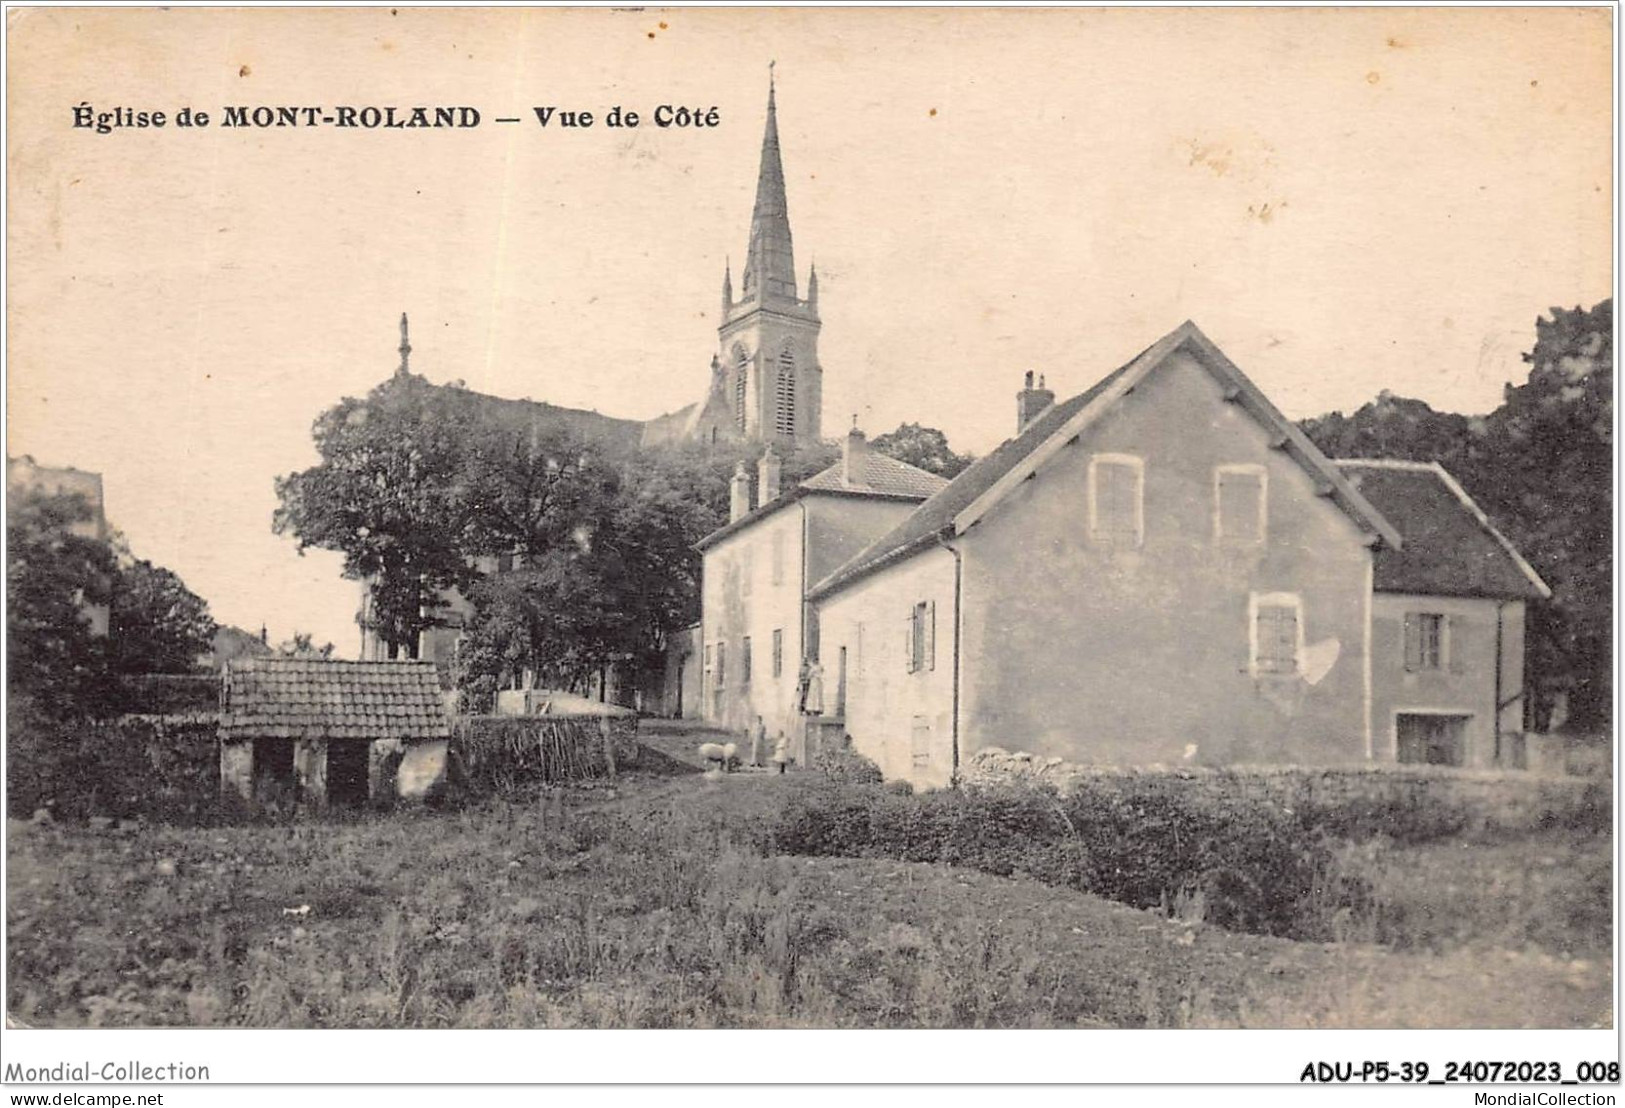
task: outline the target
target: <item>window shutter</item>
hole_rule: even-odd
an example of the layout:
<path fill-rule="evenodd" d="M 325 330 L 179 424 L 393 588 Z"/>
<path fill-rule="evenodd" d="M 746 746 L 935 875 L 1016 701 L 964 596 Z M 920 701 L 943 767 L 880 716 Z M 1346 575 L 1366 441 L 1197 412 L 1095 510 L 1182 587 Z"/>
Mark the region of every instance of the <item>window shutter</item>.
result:
<path fill-rule="evenodd" d="M 926 635 L 926 654 L 927 668 L 934 671 L 935 667 L 936 627 L 935 613 L 936 609 L 935 601 L 931 600 L 928 605 Z"/>
<path fill-rule="evenodd" d="M 1421 667 L 1420 621 L 1416 613 L 1408 613 L 1404 615 L 1403 636 L 1403 646 L 1404 666 L 1407 672 L 1415 672 Z"/>
<path fill-rule="evenodd" d="M 916 622 L 914 609 L 912 607 L 905 621 L 905 656 L 907 672 L 912 673 L 916 671 L 915 658 L 915 646 Z"/>
<path fill-rule="evenodd" d="M 1459 674 L 1464 672 L 1462 657 L 1463 630 L 1465 622 L 1461 617 L 1451 616 L 1445 620 L 1444 641 L 1441 645 L 1445 663 L 1450 673 Z"/>

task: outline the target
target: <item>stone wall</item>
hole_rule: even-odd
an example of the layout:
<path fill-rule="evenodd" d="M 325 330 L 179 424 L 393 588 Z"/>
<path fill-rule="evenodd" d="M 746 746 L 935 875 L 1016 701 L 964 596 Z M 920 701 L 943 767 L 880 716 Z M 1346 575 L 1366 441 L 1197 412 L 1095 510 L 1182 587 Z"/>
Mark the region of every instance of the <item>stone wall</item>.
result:
<path fill-rule="evenodd" d="M 1469 824 L 1513 830 L 1566 822 L 1591 806 L 1611 804 L 1611 791 L 1593 779 L 1528 773 L 1519 771 L 1458 769 L 1438 766 L 1384 765 L 1357 767 L 1248 766 L 1219 768 L 1157 766 L 1134 768 L 1087 767 L 1026 753 L 987 747 L 974 753 L 962 769 L 961 780 L 968 787 L 1023 785 L 1054 788 L 1061 793 L 1071 792 L 1082 783 L 1121 778 L 1156 776 L 1186 781 L 1191 789 L 1266 800 L 1290 811 L 1305 804 L 1329 806 L 1347 803 L 1448 806 L 1465 811 Z"/>

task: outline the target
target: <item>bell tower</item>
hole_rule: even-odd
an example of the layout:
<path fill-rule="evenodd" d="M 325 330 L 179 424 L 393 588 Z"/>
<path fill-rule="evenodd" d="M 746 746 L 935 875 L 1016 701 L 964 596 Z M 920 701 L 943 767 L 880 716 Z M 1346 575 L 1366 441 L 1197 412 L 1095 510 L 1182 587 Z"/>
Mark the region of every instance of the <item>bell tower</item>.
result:
<path fill-rule="evenodd" d="M 816 269 L 809 273 L 806 299 L 799 298 L 776 116 L 776 93 L 770 64 L 770 87 L 753 216 L 737 301 L 730 272 L 725 272 L 718 358 L 735 431 L 744 440 L 778 442 L 817 441 L 821 434 L 821 369 L 817 356 L 818 317 Z"/>

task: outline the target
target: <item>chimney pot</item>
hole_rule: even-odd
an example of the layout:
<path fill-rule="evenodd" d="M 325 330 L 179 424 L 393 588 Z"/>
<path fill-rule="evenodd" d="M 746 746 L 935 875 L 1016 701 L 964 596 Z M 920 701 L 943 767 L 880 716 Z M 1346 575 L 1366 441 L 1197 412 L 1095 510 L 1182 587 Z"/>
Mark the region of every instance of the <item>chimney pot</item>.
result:
<path fill-rule="evenodd" d="M 848 433 L 843 448 L 843 467 L 842 471 L 843 483 L 850 486 L 867 484 L 863 478 L 864 464 L 869 452 L 869 447 L 864 432 L 855 425 Z"/>
<path fill-rule="evenodd" d="M 779 498 L 781 481 L 781 462 L 770 443 L 763 453 L 758 466 L 757 499 L 757 508 L 769 503 Z"/>
<path fill-rule="evenodd" d="M 730 483 L 730 523 L 740 521 L 750 510 L 750 478 L 744 461 L 740 460 L 736 465 L 736 469 Z"/>
<path fill-rule="evenodd" d="M 1018 434 L 1025 430 L 1027 426 L 1053 404 L 1055 394 L 1046 388 L 1043 377 L 1039 377 L 1038 388 L 1033 386 L 1034 374 L 1032 370 L 1025 373 L 1024 388 L 1018 394 Z"/>

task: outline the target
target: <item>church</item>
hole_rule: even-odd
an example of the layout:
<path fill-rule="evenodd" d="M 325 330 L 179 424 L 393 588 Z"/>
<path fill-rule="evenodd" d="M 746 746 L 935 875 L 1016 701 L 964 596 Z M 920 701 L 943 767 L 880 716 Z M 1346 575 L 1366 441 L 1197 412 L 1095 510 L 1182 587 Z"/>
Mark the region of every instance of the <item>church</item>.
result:
<path fill-rule="evenodd" d="M 809 270 L 803 298 L 796 269 L 777 119 L 776 90 L 771 75 L 749 238 L 736 296 L 732 269 L 724 269 L 721 290 L 721 324 L 701 399 L 680 409 L 645 421 L 618 418 L 597 412 L 444 387 L 448 396 L 479 409 L 479 417 L 498 425 L 542 431 L 559 427 L 608 446 L 634 449 L 691 441 L 726 448 L 762 443 L 776 444 L 782 452 L 822 440 L 822 370 L 818 357 L 819 316 L 817 271 Z M 471 607 L 465 598 L 449 595 L 445 624 L 423 633 L 419 656 L 449 666 Z M 389 653 L 369 610 L 370 584 L 364 581 L 358 620 L 361 630 L 361 659 L 381 660 Z M 398 374 L 409 374 L 411 346 L 406 315 L 402 315 Z M 481 569 L 497 570 L 494 559 Z M 655 699 L 678 696 L 676 689 Z"/>

